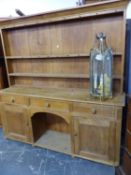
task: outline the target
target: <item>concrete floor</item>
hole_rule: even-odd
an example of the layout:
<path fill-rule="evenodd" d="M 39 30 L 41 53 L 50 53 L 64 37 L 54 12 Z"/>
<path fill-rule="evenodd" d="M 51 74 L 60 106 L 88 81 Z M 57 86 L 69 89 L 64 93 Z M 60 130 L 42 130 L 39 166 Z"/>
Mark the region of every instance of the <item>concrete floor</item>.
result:
<path fill-rule="evenodd" d="M 0 175 L 113 175 L 115 174 L 114 169 L 114 167 L 109 166 L 82 159 L 78 158 L 73 158 L 70 156 L 52 151 L 46 149 L 42 149 L 37 147 L 33 147 L 30 145 L 19 142 L 7 140 L 3 137 L 3 133 L 1 128 L 0 130 Z"/>

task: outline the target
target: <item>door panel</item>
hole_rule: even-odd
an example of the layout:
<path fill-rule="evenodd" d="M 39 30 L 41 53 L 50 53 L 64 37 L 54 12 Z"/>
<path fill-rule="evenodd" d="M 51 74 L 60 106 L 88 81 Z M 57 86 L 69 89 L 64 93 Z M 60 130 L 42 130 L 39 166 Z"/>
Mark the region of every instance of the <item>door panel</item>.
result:
<path fill-rule="evenodd" d="M 75 149 L 75 153 L 82 156 L 93 159 L 97 159 L 107 161 L 114 161 L 115 157 L 115 122 L 107 119 L 103 119 L 101 120 L 98 118 L 90 117 L 85 119 L 86 118 L 78 117 L 74 117 L 74 133 Z"/>
<path fill-rule="evenodd" d="M 4 133 L 5 133 L 6 137 L 22 141 L 28 141 L 28 132 L 29 134 L 28 129 L 29 131 L 28 126 L 28 115 L 27 108 L 24 106 L 14 105 L 8 104 L 4 104 L 2 110 L 2 117 Z"/>

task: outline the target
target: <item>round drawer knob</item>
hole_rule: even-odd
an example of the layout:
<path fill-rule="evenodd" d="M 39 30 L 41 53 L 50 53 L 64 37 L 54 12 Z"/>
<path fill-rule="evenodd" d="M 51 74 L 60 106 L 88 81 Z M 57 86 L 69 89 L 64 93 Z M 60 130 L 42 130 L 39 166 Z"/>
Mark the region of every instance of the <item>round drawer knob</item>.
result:
<path fill-rule="evenodd" d="M 13 99 L 12 97 L 11 102 L 14 103 L 15 101 L 14 97 Z"/>
<path fill-rule="evenodd" d="M 76 133 L 74 133 L 74 136 L 77 137 L 79 135 Z"/>
<path fill-rule="evenodd" d="M 92 114 L 96 114 L 97 111 L 94 107 L 92 110 Z"/>
<path fill-rule="evenodd" d="M 46 102 L 45 107 L 50 107 L 50 105 L 51 104 L 47 103 Z"/>

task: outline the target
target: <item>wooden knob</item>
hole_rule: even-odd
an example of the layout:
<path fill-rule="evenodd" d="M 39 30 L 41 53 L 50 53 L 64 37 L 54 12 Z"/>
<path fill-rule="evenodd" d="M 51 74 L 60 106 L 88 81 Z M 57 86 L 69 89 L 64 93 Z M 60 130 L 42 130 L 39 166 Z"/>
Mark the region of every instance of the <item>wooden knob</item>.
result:
<path fill-rule="evenodd" d="M 92 109 L 92 114 L 96 114 L 96 112 L 97 112 L 95 108 Z"/>
<path fill-rule="evenodd" d="M 47 103 L 46 102 L 45 107 L 50 107 L 50 105 L 51 104 Z"/>
<path fill-rule="evenodd" d="M 74 136 L 78 136 L 78 134 L 76 133 L 74 133 Z"/>
<path fill-rule="evenodd" d="M 15 101 L 14 97 L 13 99 L 12 97 L 11 102 L 14 103 Z"/>

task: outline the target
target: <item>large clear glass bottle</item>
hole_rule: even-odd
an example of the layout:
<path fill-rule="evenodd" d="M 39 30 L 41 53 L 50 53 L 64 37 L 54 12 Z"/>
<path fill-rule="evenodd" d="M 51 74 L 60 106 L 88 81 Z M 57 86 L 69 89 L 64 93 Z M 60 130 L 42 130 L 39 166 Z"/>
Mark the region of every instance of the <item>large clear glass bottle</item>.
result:
<path fill-rule="evenodd" d="M 107 47 L 106 42 L 106 35 L 102 33 L 100 33 L 96 35 L 96 39 L 97 47 L 91 49 L 90 60 L 90 94 L 95 97 L 99 97 L 104 98 L 112 97 L 112 62 L 113 58 L 112 49 Z"/>

